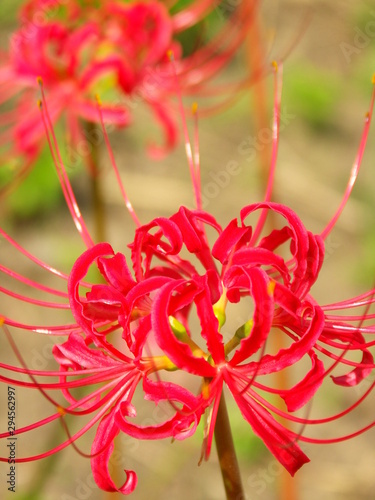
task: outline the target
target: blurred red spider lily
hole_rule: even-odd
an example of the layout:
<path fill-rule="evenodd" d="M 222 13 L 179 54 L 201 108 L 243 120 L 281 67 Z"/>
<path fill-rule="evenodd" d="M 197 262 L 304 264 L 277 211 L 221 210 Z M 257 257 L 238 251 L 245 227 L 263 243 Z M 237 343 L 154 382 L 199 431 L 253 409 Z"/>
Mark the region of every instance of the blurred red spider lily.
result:
<path fill-rule="evenodd" d="M 157 159 L 176 146 L 178 135 L 173 98 L 176 93 L 176 78 L 183 94 L 223 94 L 222 90 L 212 86 L 211 79 L 229 63 L 243 41 L 252 22 L 257 2 L 251 2 L 248 9 L 237 11 L 218 28 L 218 32 L 207 41 L 199 40 L 191 54 L 185 54 L 177 38 L 180 33 L 195 26 L 220 3 L 216 0 L 193 1 L 178 10 L 178 2 L 170 12 L 170 2 L 152 0 L 127 2 L 108 0 L 97 2 L 78 2 L 70 0 L 31 0 L 20 10 L 20 27 L 12 36 L 9 50 L 0 68 L 1 102 L 7 107 L 0 120 L 4 130 L 0 135 L 0 146 L 12 145 L 8 158 L 23 157 L 21 172 L 26 173 L 38 156 L 45 141 L 44 132 L 38 112 L 30 103 L 35 102 L 39 92 L 37 80 L 43 81 L 48 97 L 51 121 L 55 124 L 63 115 L 69 135 L 71 157 L 75 164 L 79 155 L 90 165 L 90 155 L 80 152 L 79 144 L 97 142 L 96 134 L 85 129 L 84 123 L 98 123 L 98 117 L 94 95 L 100 92 L 103 98 L 102 113 L 106 126 L 125 127 L 132 122 L 132 109 L 142 102 L 146 103 L 164 135 L 163 145 L 149 144 L 148 152 Z M 175 62 L 171 65 L 168 54 L 173 51 Z"/>
<path fill-rule="evenodd" d="M 42 286 L 2 266 L 2 272 L 49 295 L 62 297 L 65 303 L 39 300 L 2 288 L 1 292 L 37 306 L 72 310 L 75 322 L 56 326 L 27 325 L 1 314 L 5 329 L 22 367 L 1 363 L 1 381 L 40 390 L 57 409 L 53 415 L 16 431 L 23 434 L 67 414 L 94 414 L 89 423 L 76 434 L 54 449 L 35 457 L 18 458 L 20 462 L 48 456 L 78 439 L 87 429 L 100 421 L 91 452 L 93 474 L 98 486 L 108 491 L 132 492 L 136 485 L 135 471 L 127 471 L 127 481 L 118 488 L 109 475 L 108 466 L 115 436 L 121 431 L 137 439 L 184 438 L 192 434 L 203 415 L 206 420 L 202 457 L 209 457 L 219 402 L 224 385 L 228 387 L 244 418 L 281 464 L 293 475 L 308 459 L 297 442 L 328 443 L 349 439 L 375 425 L 375 421 L 349 435 L 322 439 L 305 436 L 306 427 L 335 421 L 355 409 L 370 393 L 375 382 L 358 400 L 339 413 L 318 420 L 293 414 L 311 400 L 329 374 L 335 384 L 348 387 L 356 385 L 369 375 L 374 368 L 371 337 L 375 332 L 374 316 L 369 309 L 375 300 L 373 290 L 345 301 L 320 306 L 309 292 L 319 275 L 324 257 L 324 240 L 333 228 L 347 201 L 359 171 L 372 117 L 375 95 L 374 89 L 358 152 L 342 202 L 325 228 L 317 235 L 312 234 L 291 208 L 270 201 L 278 147 L 281 85 L 281 69 L 275 64 L 274 134 L 269 182 L 264 201 L 243 207 L 239 219 L 232 219 L 223 229 L 212 215 L 201 209 L 199 158 L 186 135 L 186 143 L 197 208 L 193 210 L 183 207 L 170 217 L 158 217 L 144 225 L 140 223 L 119 179 L 125 201 L 136 225 L 135 237 L 130 245 L 132 272 L 122 253 L 116 253 L 108 243 L 94 244 L 80 214 L 51 130 L 51 150 L 70 211 L 87 249 L 76 261 L 68 277 L 32 256 L 2 230 L 1 235 L 18 251 L 46 270 L 68 283 L 66 293 Z M 54 346 L 54 355 L 61 371 L 30 371 L 9 334 L 9 327 L 56 335 L 69 335 L 67 342 Z M 136 387 L 141 384 L 145 399 L 157 403 L 168 401 L 171 417 L 155 425 L 143 426 L 133 422 L 137 411 L 131 400 Z M 293 367 L 307 360 L 312 366 L 292 386 L 281 389 L 270 384 L 268 375 Z M 223 329 L 232 305 L 246 300 L 246 316 L 240 326 L 227 337 Z M 175 372 L 182 372 L 196 380 L 196 392 L 169 381 Z M 283 223 L 267 235 L 263 229 L 268 212 L 281 216 Z M 75 400 L 69 389 L 88 385 L 93 391 L 87 396 Z M 272 338 L 282 333 L 289 343 L 275 353 L 271 348 Z M 94 285 L 86 281 L 91 266 L 97 267 L 103 278 Z M 49 390 L 62 392 L 67 402 L 65 407 L 49 396 Z M 280 410 L 267 395 L 277 396 L 285 402 L 287 410 Z M 279 418 L 300 426 L 301 431 L 294 431 L 280 423 Z M 49 128 L 48 111 L 44 101 L 42 109 L 45 125 Z M 29 373 L 32 382 L 23 382 L 16 376 Z M 39 380 L 53 376 L 59 382 L 46 384 Z M 210 244 L 207 228 L 218 234 Z M 349 312 L 362 306 L 366 307 L 363 315 Z M 114 334 L 120 335 L 121 349 L 113 342 Z M 335 375 L 335 367 L 347 369 L 345 374 Z M 361 361 L 352 361 L 351 353 L 359 353 Z M 258 214 L 255 225 L 247 221 Z M 95 383 L 105 383 L 98 389 L 93 388 Z"/>

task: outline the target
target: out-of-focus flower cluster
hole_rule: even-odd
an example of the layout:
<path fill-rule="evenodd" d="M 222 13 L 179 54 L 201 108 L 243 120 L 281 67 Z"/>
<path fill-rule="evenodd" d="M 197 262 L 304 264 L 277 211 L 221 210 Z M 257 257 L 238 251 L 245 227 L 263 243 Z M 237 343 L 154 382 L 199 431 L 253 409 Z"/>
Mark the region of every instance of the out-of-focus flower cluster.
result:
<path fill-rule="evenodd" d="M 39 93 L 37 78 L 42 81 L 47 92 L 51 119 L 54 124 L 63 115 L 72 151 L 88 133 L 81 122 L 99 122 L 95 94 L 100 93 L 102 100 L 102 112 L 105 123 L 120 127 L 128 126 L 132 119 L 132 109 L 141 101 L 147 104 L 164 135 L 163 145 L 149 144 L 149 153 L 155 157 L 160 157 L 176 145 L 178 134 L 173 100 L 176 94 L 176 81 L 183 94 L 209 92 L 209 83 L 215 75 L 227 65 L 241 44 L 252 21 L 254 7 L 236 12 L 225 21 L 217 16 L 215 30 L 205 37 L 203 20 L 220 2 L 215 0 L 195 1 L 168 9 L 169 2 L 107 0 L 80 2 L 69 0 L 29 0 L 20 11 L 20 27 L 11 35 L 9 53 L 4 54 L 0 70 L 1 102 L 8 106 L 1 119 L 4 130 L 0 135 L 0 145 L 13 144 L 9 156 L 13 159 L 23 154 L 23 161 L 33 163 L 46 139 L 36 104 Z M 178 36 L 198 25 L 192 36 L 196 39 L 195 46 L 184 52 Z M 175 64 L 171 64 L 169 54 L 173 54 Z M 22 169 L 28 169 L 23 162 Z"/>

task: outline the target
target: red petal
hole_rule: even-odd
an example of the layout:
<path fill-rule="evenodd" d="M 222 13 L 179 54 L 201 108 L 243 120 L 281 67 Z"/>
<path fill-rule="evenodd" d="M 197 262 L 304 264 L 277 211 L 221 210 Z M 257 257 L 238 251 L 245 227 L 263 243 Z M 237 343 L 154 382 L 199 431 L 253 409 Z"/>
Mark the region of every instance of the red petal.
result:
<path fill-rule="evenodd" d="M 258 247 L 266 249 L 273 251 L 288 240 L 288 239 L 292 237 L 292 233 L 289 227 L 287 225 L 281 229 L 274 229 L 269 235 L 265 237 L 260 241 Z"/>
<path fill-rule="evenodd" d="M 118 366 L 119 362 L 104 354 L 101 350 L 89 348 L 82 337 L 76 333 L 69 334 L 68 340 L 62 344 L 54 345 L 52 351 L 57 362 L 62 366 L 68 369 L 69 368 L 80 370 L 84 368 L 88 369 L 107 366 L 108 367 Z"/>
<path fill-rule="evenodd" d="M 173 256 L 178 254 L 182 247 L 183 241 L 181 233 L 177 225 L 169 219 L 160 217 L 155 219 L 148 224 L 142 226 L 136 230 L 134 241 L 129 247 L 131 248 L 131 257 L 136 277 L 138 281 L 142 281 L 143 277 L 147 276 L 151 265 L 151 261 L 154 256 L 161 258 L 172 255 Z M 150 230 L 158 226 L 160 230 L 151 235 Z M 142 254 L 145 254 L 144 259 Z M 193 270 L 195 269 L 190 265 Z"/>
<path fill-rule="evenodd" d="M 194 300 L 197 308 L 197 313 L 200 320 L 201 330 L 201 336 L 206 340 L 208 351 L 217 365 L 225 362 L 223 338 L 218 329 L 219 327 L 218 321 L 214 314 L 211 299 L 211 295 L 207 281 L 207 276 L 199 280 L 202 284 L 204 288 L 201 292 L 197 294 Z"/>
<path fill-rule="evenodd" d="M 304 379 L 287 391 L 280 392 L 280 395 L 284 400 L 287 406 L 289 412 L 295 411 L 302 407 L 310 400 L 321 385 L 323 381 L 325 369 L 324 368 L 324 364 L 318 358 L 314 352 L 309 353 L 312 363 L 312 368 L 304 378 Z"/>
<path fill-rule="evenodd" d="M 108 467 L 111 455 L 114 448 L 114 439 L 119 434 L 120 430 L 115 421 L 114 415 L 111 413 L 104 417 L 98 427 L 91 451 L 93 455 L 100 452 L 97 456 L 94 456 L 91 460 L 91 465 L 94 478 L 98 487 L 106 491 L 112 492 L 116 491 L 126 495 L 132 493 L 136 487 L 137 483 L 137 477 L 134 471 L 125 470 L 127 478 L 124 484 L 118 488 L 113 481 L 110 475 Z M 99 451 L 103 449 L 107 444 L 108 446 L 101 452 Z"/>
<path fill-rule="evenodd" d="M 159 381 L 156 383 L 145 377 L 143 386 L 145 394 L 145 399 L 153 401 L 157 404 L 161 401 L 167 401 L 171 403 L 171 407 L 175 409 L 175 403 L 181 403 L 182 407 L 176 410 L 175 414 L 170 418 L 164 422 L 158 424 L 156 418 L 154 425 L 141 426 L 130 422 L 124 418 L 130 414 L 127 411 L 124 416 L 120 411 L 116 415 L 116 424 L 127 434 L 138 439 L 161 439 L 171 437 L 181 440 L 191 436 L 195 431 L 200 419 L 202 412 L 201 400 L 182 387 L 172 383 Z"/>
<path fill-rule="evenodd" d="M 125 256 L 120 253 L 116 253 L 112 258 L 106 258 L 98 257 L 98 266 L 99 270 L 104 277 L 106 281 L 119 291 L 125 295 L 136 283 L 132 276 L 127 264 Z"/>
<path fill-rule="evenodd" d="M 250 241 L 252 232 L 252 227 L 238 227 L 237 219 L 233 219 L 225 228 L 221 233 L 215 243 L 212 249 L 212 255 L 224 265 L 228 260 L 230 255 L 237 249 Z"/>
<path fill-rule="evenodd" d="M 285 324 L 292 330 L 295 330 L 300 337 L 300 339 L 293 342 L 290 347 L 281 350 L 275 355 L 266 355 L 262 357 L 258 363 L 248 363 L 247 370 L 251 367 L 255 370 L 257 374 L 267 374 L 275 372 L 297 363 L 304 355 L 309 353 L 320 336 L 324 327 L 324 314 L 322 310 L 319 306 L 311 305 L 311 318 L 308 320 L 307 327 L 303 332 L 300 325 L 291 321 L 290 325 Z"/>
<path fill-rule="evenodd" d="M 216 270 L 216 268 L 202 223 L 207 224 L 217 230 L 219 234 L 222 232 L 221 226 L 217 222 L 213 216 L 205 212 L 196 210 L 192 211 L 182 206 L 179 211 L 170 218 L 172 220 L 176 223 L 180 230 L 185 244 L 190 253 L 194 253 L 200 261 L 206 270 L 211 269 Z"/>
<path fill-rule="evenodd" d="M 373 372 L 374 363 L 374 359 L 371 353 L 367 349 L 363 349 L 362 359 L 360 363 L 362 365 L 368 365 L 368 367 L 364 366 L 360 366 L 355 368 L 347 374 L 340 376 L 333 376 L 331 377 L 334 383 L 341 386 L 349 387 L 357 385 L 364 379 Z"/>
<path fill-rule="evenodd" d="M 180 285 L 184 283 L 182 279 L 178 281 L 165 284 L 155 298 L 152 311 L 152 322 L 157 342 L 160 347 L 176 366 L 191 373 L 205 377 L 212 377 L 216 374 L 216 370 L 203 358 L 194 356 L 189 346 L 185 343 L 178 340 L 172 331 L 168 320 L 169 312 L 169 306 L 173 292 L 177 291 Z"/>
<path fill-rule="evenodd" d="M 247 271 L 243 270 L 248 279 L 248 291 L 254 302 L 253 325 L 249 336 L 241 340 L 240 346 L 235 352 L 229 363 L 232 367 L 240 363 L 256 352 L 262 346 L 269 335 L 272 323 L 274 308 L 274 303 L 273 298 L 269 291 L 269 281 L 264 272 L 258 268 L 251 268 Z"/>
<path fill-rule="evenodd" d="M 247 266 L 255 266 L 259 265 L 266 266 L 271 266 L 275 268 L 281 275 L 285 284 L 288 285 L 289 283 L 289 271 L 283 259 L 279 256 L 266 249 L 260 248 L 242 248 L 234 253 L 232 260 L 232 265 Z"/>
<path fill-rule="evenodd" d="M 241 221 L 243 224 L 247 216 L 255 211 L 263 208 L 271 210 L 279 213 L 288 221 L 291 233 L 291 241 L 290 250 L 294 258 L 293 280 L 291 284 L 291 290 L 296 291 L 305 281 L 308 264 L 309 240 L 309 235 L 302 222 L 296 214 L 292 210 L 285 206 L 280 204 L 268 202 L 269 203 L 260 203 L 249 205 L 241 210 Z"/>
<path fill-rule="evenodd" d="M 94 323 L 92 319 L 85 316 L 84 308 L 79 295 L 79 288 L 80 282 L 86 275 L 89 268 L 96 259 L 105 255 L 114 255 L 114 252 L 111 246 L 107 243 L 101 243 L 89 249 L 80 256 L 75 263 L 70 274 L 68 282 L 68 291 L 71 310 L 77 322 L 88 335 L 92 335 L 94 332 Z"/>
<path fill-rule="evenodd" d="M 270 413 L 261 405 L 255 401 L 245 392 L 240 392 L 236 386 L 236 382 L 232 376 L 228 375 L 228 373 L 224 373 L 225 379 L 238 405 L 243 416 L 251 426 L 253 431 L 264 443 L 275 457 L 288 471 L 293 477 L 299 468 L 309 461 L 309 459 L 295 442 L 294 434 L 286 429 L 274 419 Z"/>

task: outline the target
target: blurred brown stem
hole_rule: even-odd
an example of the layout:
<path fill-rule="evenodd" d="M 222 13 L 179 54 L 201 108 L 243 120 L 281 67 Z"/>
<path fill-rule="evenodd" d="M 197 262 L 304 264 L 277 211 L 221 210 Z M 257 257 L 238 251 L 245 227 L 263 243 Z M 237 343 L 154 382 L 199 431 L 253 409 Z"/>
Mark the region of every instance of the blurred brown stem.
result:
<path fill-rule="evenodd" d="M 253 108 L 251 112 L 255 117 L 258 132 L 263 129 L 269 128 L 269 122 L 267 110 L 267 91 L 264 78 L 265 58 L 264 47 L 259 18 L 255 15 L 251 28 L 248 32 L 246 43 L 246 53 L 248 66 L 253 75 L 257 76 L 256 80 L 252 87 L 253 103 Z M 270 147 L 265 146 L 259 150 L 262 182 L 267 185 L 269 171 L 270 157 Z"/>
<path fill-rule="evenodd" d="M 105 211 L 104 200 L 100 175 L 99 156 L 99 147 L 95 142 L 90 142 L 91 150 L 88 158 L 88 162 L 90 170 L 91 195 L 95 229 L 95 236 L 96 242 L 101 242 L 105 241 Z M 88 138 L 95 137 L 96 124 L 90 122 L 85 122 L 85 127 L 87 134 L 86 134 Z"/>
<path fill-rule="evenodd" d="M 217 415 L 214 434 L 225 491 L 227 500 L 241 500 L 245 498 L 237 458 L 235 451 L 225 399 L 223 391 L 222 392 Z"/>
<path fill-rule="evenodd" d="M 267 112 L 267 90 L 264 78 L 262 74 L 262 70 L 265 66 L 266 58 L 264 47 L 264 39 L 261 25 L 259 17 L 255 16 L 251 31 L 249 30 L 246 42 L 246 49 L 247 61 L 249 68 L 253 75 L 260 75 L 252 88 L 253 92 L 253 108 L 251 111 L 255 117 L 256 125 L 258 132 L 263 129 L 270 129 L 270 119 Z M 296 484 L 296 480 L 291 477 L 284 468 L 279 480 L 279 500 L 297 500 L 298 497 Z M 260 173 L 263 191 L 265 194 L 267 187 L 270 167 L 271 153 L 271 144 L 268 148 L 266 144 L 259 152 L 260 158 Z M 285 388 L 289 386 L 288 376 L 285 371 L 281 371 L 276 374 L 276 383 L 278 387 Z M 285 348 L 284 339 L 277 333 L 273 336 L 277 351 Z M 271 229 L 275 229 L 275 222 L 271 212 L 268 216 L 268 224 Z"/>

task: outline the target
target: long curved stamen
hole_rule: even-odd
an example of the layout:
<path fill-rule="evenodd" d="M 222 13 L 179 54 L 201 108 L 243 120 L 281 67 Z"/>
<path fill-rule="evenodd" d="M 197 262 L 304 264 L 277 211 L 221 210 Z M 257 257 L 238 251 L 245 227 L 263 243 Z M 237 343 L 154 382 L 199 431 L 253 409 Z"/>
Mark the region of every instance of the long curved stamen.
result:
<path fill-rule="evenodd" d="M 62 418 L 67 414 L 79 416 L 87 415 L 98 409 L 109 401 L 112 406 L 114 398 L 121 399 L 121 395 L 128 391 L 129 383 L 134 392 L 135 386 L 141 376 L 140 373 L 134 378 L 130 371 L 124 375 L 124 369 L 120 371 L 119 376 L 114 379 L 112 373 L 110 378 L 111 382 L 89 394 L 69 407 L 64 407 L 52 398 L 46 391 L 46 389 L 61 389 L 65 387 L 73 388 L 102 382 L 107 379 L 100 374 L 89 378 L 89 382 L 87 379 L 73 381 L 68 384 L 61 383 L 57 385 L 55 384 L 40 384 L 36 379 L 34 375 L 28 368 L 9 331 L 4 324 L 3 329 L 8 340 L 17 358 L 32 381 L 31 387 L 36 388 L 53 406 L 57 408 L 57 412 Z M 104 392 L 107 392 L 102 399 L 96 402 L 86 409 L 76 411 L 75 407 L 79 406 L 83 406 L 88 402 L 94 400 Z M 17 385 L 26 386 L 26 382 L 14 381 Z M 71 372 L 69 376 L 75 376 L 76 372 Z M 71 439 L 70 433 L 68 432 L 69 439 Z M 18 433 L 23 431 L 19 428 Z M 66 425 L 63 429 L 67 430 Z"/>
<path fill-rule="evenodd" d="M 365 306 L 369 304 L 373 304 L 375 302 L 374 293 L 374 287 L 372 289 L 365 293 L 350 299 L 342 301 L 338 303 L 333 303 L 322 306 L 322 309 L 327 311 L 332 310 L 340 310 Z M 366 300 L 369 296 L 372 299 Z"/>
<path fill-rule="evenodd" d="M 248 389 L 246 392 L 248 396 L 252 398 L 276 415 L 284 419 L 297 424 L 308 425 L 323 425 L 339 419 L 349 414 L 363 402 L 372 392 L 375 386 L 375 380 L 360 398 L 354 403 L 349 406 L 344 410 L 328 417 L 316 419 L 312 419 L 304 417 L 300 417 L 284 411 L 277 406 L 272 404 L 258 393 L 249 389 L 245 375 L 242 375 L 243 383 L 247 385 Z M 265 386 L 256 382 L 253 386 L 269 393 L 281 395 L 282 391 Z M 240 377 L 242 376 L 237 374 L 235 375 Z M 244 394 L 244 390 L 240 392 Z"/>
<path fill-rule="evenodd" d="M 274 178 L 276 166 L 280 131 L 280 112 L 281 104 L 282 82 L 282 64 L 278 64 L 275 60 L 272 64 L 274 73 L 274 100 L 273 113 L 272 136 L 272 147 L 270 168 L 266 190 L 264 198 L 264 202 L 267 202 L 271 200 L 272 191 L 274 182 Z M 268 211 L 266 208 L 262 210 L 251 240 L 251 244 L 255 245 L 264 226 Z"/>
<path fill-rule="evenodd" d="M 72 333 L 80 332 L 81 328 L 76 324 L 54 325 L 53 326 L 49 325 L 30 325 L 23 323 L 15 321 L 5 315 L 2 315 L 5 324 L 12 327 L 26 330 L 47 335 L 54 336 L 59 336 L 66 335 Z"/>
<path fill-rule="evenodd" d="M 36 299 L 19 294 L 6 289 L 0 286 L 0 292 L 22 302 L 36 305 L 42 307 L 60 309 L 70 310 L 70 305 L 67 303 L 61 303 L 45 301 Z"/>
<path fill-rule="evenodd" d="M 364 126 L 359 148 L 351 171 L 349 181 L 342 200 L 336 212 L 325 228 L 321 233 L 322 238 L 326 238 L 333 228 L 346 205 L 355 183 L 359 172 L 368 137 L 373 111 L 375 99 L 375 74 L 372 79 L 373 87 L 372 95 L 369 110 L 366 114 Z"/>
<path fill-rule="evenodd" d="M 199 152 L 197 156 L 193 155 L 192 147 L 187 125 L 186 116 L 182 100 L 181 89 L 174 59 L 174 55 L 172 51 L 168 51 L 168 55 L 172 66 L 175 85 L 175 91 L 178 98 L 178 102 L 180 114 L 182 121 L 183 132 L 185 143 L 185 150 L 189 168 L 193 189 L 197 208 L 201 207 L 201 191 L 200 182 L 199 159 Z M 195 105 L 193 108 L 193 115 L 197 113 L 194 111 Z M 197 158 L 198 160 L 198 164 L 194 163 Z M 195 132 L 195 137 L 197 137 L 197 132 Z"/>
<path fill-rule="evenodd" d="M 47 103 L 44 92 L 42 79 L 38 77 L 38 81 L 41 90 L 42 100 L 38 102 L 45 130 L 47 139 L 54 164 L 63 192 L 66 202 L 76 227 L 84 242 L 87 248 L 93 247 L 94 243 L 83 219 L 77 203 L 68 177 L 64 166 L 51 120 L 48 111 Z"/>
<path fill-rule="evenodd" d="M 83 435 L 90 429 L 105 415 L 109 408 L 111 408 L 118 398 L 120 396 L 116 393 L 103 407 L 93 418 L 90 422 L 86 424 L 83 428 L 68 439 L 59 445 L 48 451 L 41 454 L 23 458 L 17 458 L 15 463 L 23 463 L 38 460 L 52 455 L 71 445 L 73 441 L 75 441 Z M 27 428 L 23 428 L 22 431 L 26 432 L 35 428 L 39 427 L 44 424 L 62 417 L 61 413 L 58 411 L 57 413 L 49 418 L 48 422 L 45 420 L 38 423 L 39 425 L 28 426 Z M 0 461 L 7 462 L 8 458 L 0 457 Z M 16 434 L 19 434 L 21 430 L 19 428 L 16 432 Z M 106 445 L 100 452 L 104 451 L 107 447 Z M 9 434 L 7 432 L 5 435 L 0 437 L 5 437 Z"/>
<path fill-rule="evenodd" d="M 119 187 L 126 206 L 133 220 L 137 227 L 140 227 L 141 225 L 140 221 L 129 199 L 120 176 L 119 171 L 117 166 L 104 123 L 101 102 L 98 94 L 96 97 L 99 116 L 103 134 L 112 167 L 116 176 L 117 182 Z"/>
<path fill-rule="evenodd" d="M 91 368 L 87 368 L 80 370 L 76 369 L 73 373 L 71 370 L 58 370 L 52 371 L 38 370 L 34 370 L 27 368 L 8 365 L 4 363 L 0 363 L 0 367 L 1 369 L 17 373 L 25 374 L 29 375 L 30 373 L 34 376 L 49 377 L 65 377 L 76 376 L 85 375 L 83 376 L 107 373 L 115 374 L 121 370 L 121 368 L 123 373 L 123 368 L 117 367 L 109 368 L 108 366 Z M 55 388 L 58 389 L 60 383 L 57 383 Z M 14 383 L 18 382 L 15 378 Z"/>
<path fill-rule="evenodd" d="M 310 438 L 303 435 L 298 436 L 299 440 L 303 442 L 315 444 L 333 444 L 349 440 L 358 436 L 366 432 L 375 426 L 375 419 L 373 422 L 363 427 L 357 431 L 346 435 L 335 438 L 324 439 L 314 438 Z"/>
<path fill-rule="evenodd" d="M 345 355 L 350 349 L 349 347 L 344 347 L 342 354 L 335 354 L 328 350 L 316 344 L 316 350 L 324 354 L 335 362 L 322 374 L 322 378 L 326 377 L 330 372 L 332 372 L 335 367 L 341 364 L 352 367 L 359 368 L 371 368 L 369 369 L 375 368 L 375 365 L 366 363 L 367 364 L 352 361 L 344 357 Z"/>
<path fill-rule="evenodd" d="M 42 268 L 52 273 L 53 274 L 66 280 L 68 279 L 68 275 L 52 267 L 31 254 L 26 250 L 22 246 L 16 242 L 0 227 L 0 235 L 10 243 L 16 250 L 22 254 L 27 258 Z"/>
<path fill-rule="evenodd" d="M 201 183 L 200 160 L 199 136 L 198 119 L 198 103 L 193 103 L 192 107 L 192 111 L 194 122 L 194 156 L 195 174 L 197 186 L 196 194 L 197 198 L 196 203 L 197 201 L 197 206 L 198 210 L 202 210 L 202 204 Z"/>
<path fill-rule="evenodd" d="M 68 293 L 55 289 L 34 281 L 21 275 L 10 269 L 0 264 L 0 272 L 1 272 L 9 276 L 13 279 L 19 282 L 31 287 L 31 288 L 40 290 L 52 295 L 61 297 L 68 298 Z"/>

